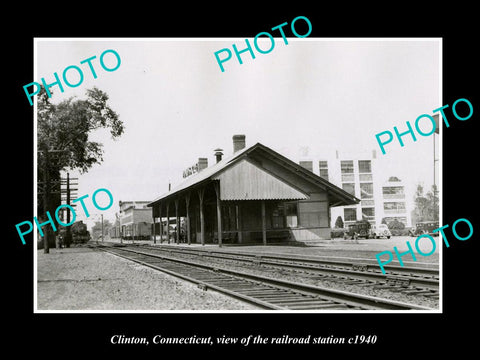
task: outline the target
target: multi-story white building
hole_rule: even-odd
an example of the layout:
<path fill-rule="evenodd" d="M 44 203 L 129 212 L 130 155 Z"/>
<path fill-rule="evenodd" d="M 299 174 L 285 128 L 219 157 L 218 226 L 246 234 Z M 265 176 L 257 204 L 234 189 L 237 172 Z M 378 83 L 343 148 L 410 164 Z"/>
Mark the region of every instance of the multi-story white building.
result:
<path fill-rule="evenodd" d="M 404 223 L 407 227 L 411 226 L 411 217 L 406 205 L 405 187 L 402 181 L 393 175 L 382 185 L 383 218 L 389 223 L 394 220 Z"/>
<path fill-rule="evenodd" d="M 336 219 L 340 216 L 346 226 L 358 220 L 365 219 L 373 225 L 379 225 L 385 217 L 387 223 L 396 219 L 404 223 L 407 227 L 411 225 L 411 217 L 406 205 L 405 187 L 402 181 L 394 176 L 380 173 L 376 168 L 376 151 L 346 155 L 340 154 L 336 151 L 334 157 L 315 160 L 305 159 L 298 161 L 300 165 L 328 180 L 361 200 L 359 204 L 355 205 L 336 207 L 332 207 L 330 216 L 332 229 L 335 225 Z"/>

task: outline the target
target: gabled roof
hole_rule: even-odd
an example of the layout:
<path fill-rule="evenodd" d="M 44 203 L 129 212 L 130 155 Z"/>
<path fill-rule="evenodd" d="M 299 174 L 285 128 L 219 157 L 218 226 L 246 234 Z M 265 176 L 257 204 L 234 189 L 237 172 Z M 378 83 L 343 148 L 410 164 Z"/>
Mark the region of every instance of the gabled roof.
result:
<path fill-rule="evenodd" d="M 211 166 L 204 169 L 198 173 L 189 177 L 184 181 L 169 191 L 161 195 L 147 205 L 151 207 L 157 202 L 174 196 L 186 190 L 214 180 L 219 180 L 221 177 L 221 173 L 231 166 L 236 165 L 242 159 L 247 158 L 249 154 L 256 152 L 260 152 L 279 163 L 284 167 L 297 175 L 299 175 L 320 187 L 328 191 L 330 195 L 334 195 L 338 203 L 332 205 L 350 205 L 358 203 L 360 200 L 338 187 L 278 153 L 259 143 L 240 150 L 229 156 L 224 157 L 222 160 Z M 305 198 L 305 194 L 300 191 L 297 196 L 291 196 L 298 199 Z M 262 168 L 258 174 L 267 178 L 263 173 Z"/>
<path fill-rule="evenodd" d="M 310 198 L 310 196 L 292 184 L 287 182 L 283 179 L 279 178 L 270 172 L 254 164 L 246 158 L 241 158 L 233 164 L 229 166 L 212 176 L 212 180 L 219 180 L 221 185 L 220 188 L 220 200 L 297 200 Z"/>

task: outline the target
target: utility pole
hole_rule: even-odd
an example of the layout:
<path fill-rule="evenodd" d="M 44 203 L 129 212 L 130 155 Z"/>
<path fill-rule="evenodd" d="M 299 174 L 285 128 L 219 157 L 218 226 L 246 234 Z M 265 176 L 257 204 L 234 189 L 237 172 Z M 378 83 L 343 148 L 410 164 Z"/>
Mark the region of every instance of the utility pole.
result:
<path fill-rule="evenodd" d="M 101 214 L 101 229 L 102 229 L 101 240 L 103 243 L 104 239 L 104 225 L 103 218 L 103 214 Z"/>
<path fill-rule="evenodd" d="M 432 216 L 432 220 L 436 220 L 436 203 L 435 199 L 436 195 L 436 164 L 435 145 L 435 133 L 433 136 L 433 185 L 432 189 L 433 195 L 433 203 Z"/>
<path fill-rule="evenodd" d="M 65 241 L 65 245 L 68 249 L 70 247 L 72 236 L 71 231 L 71 227 L 67 225 L 66 230 Z M 66 203 L 68 205 L 70 205 L 70 184 L 69 173 L 67 173 L 67 184 Z M 67 211 L 67 224 L 71 223 L 70 222 L 70 211 Z"/>
<path fill-rule="evenodd" d="M 65 178 L 61 178 L 61 192 L 62 196 L 61 201 L 65 201 L 65 204 L 70 206 L 75 207 L 75 204 L 72 206 L 71 202 L 77 198 L 78 184 L 78 178 L 73 178 L 69 176 L 69 173 L 67 173 Z M 71 227 L 67 226 L 65 229 L 65 247 L 69 248 L 72 242 L 72 238 Z M 69 225 L 71 218 L 70 211 L 66 210 L 66 220 Z"/>
<path fill-rule="evenodd" d="M 47 210 L 51 215 L 55 210 L 50 208 L 52 200 L 52 195 L 58 194 L 61 198 L 61 183 L 60 176 L 57 178 L 51 179 L 50 174 L 50 170 L 58 167 L 57 163 L 59 155 L 66 152 L 66 150 L 44 149 L 46 150 L 38 150 L 38 154 L 43 154 L 43 172 L 42 181 L 37 180 L 38 192 L 38 196 L 42 195 L 43 205 L 43 211 L 45 215 L 40 218 L 46 219 Z M 48 225 L 45 228 L 43 240 L 44 248 L 44 253 L 49 254 L 49 240 L 55 237 L 52 230 Z"/>

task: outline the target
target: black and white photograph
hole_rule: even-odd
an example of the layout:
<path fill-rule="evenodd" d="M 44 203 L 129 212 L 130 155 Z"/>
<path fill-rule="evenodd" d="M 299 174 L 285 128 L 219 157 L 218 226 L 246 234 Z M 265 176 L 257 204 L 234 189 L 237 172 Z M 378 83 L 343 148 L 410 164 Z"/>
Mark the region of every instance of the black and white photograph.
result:
<path fill-rule="evenodd" d="M 269 310 L 292 311 L 441 311 L 440 284 L 441 271 L 439 232 L 441 147 L 436 130 L 441 99 L 441 39 L 361 39 L 270 38 L 266 35 L 251 42 L 243 39 L 36 39 L 36 78 L 42 77 L 43 88 L 37 97 L 37 219 L 44 236 L 37 236 L 37 310 L 174 311 L 250 311 Z M 214 52 L 235 53 L 221 68 Z M 47 210 L 58 228 L 54 232 L 48 220 Z M 57 84 L 53 73 L 62 74 Z"/>
<path fill-rule="evenodd" d="M 5 131 L 4 192 L 8 194 L 4 298 L 8 306 L 6 348 L 21 352 L 25 344 L 38 356 L 61 358 L 75 356 L 148 357 L 301 356 L 391 356 L 433 357 L 451 351 L 465 353 L 475 346 L 475 331 L 467 328 L 474 314 L 478 226 L 475 188 L 476 124 L 479 113 L 473 10 L 462 4 L 424 9 L 406 4 L 388 9 L 366 4 L 347 6 L 279 6 L 266 12 L 245 5 L 183 9 L 180 13 L 137 3 L 103 9 L 103 4 L 66 9 L 47 4 L 26 9 L 18 30 L 4 29 L 8 54 Z"/>

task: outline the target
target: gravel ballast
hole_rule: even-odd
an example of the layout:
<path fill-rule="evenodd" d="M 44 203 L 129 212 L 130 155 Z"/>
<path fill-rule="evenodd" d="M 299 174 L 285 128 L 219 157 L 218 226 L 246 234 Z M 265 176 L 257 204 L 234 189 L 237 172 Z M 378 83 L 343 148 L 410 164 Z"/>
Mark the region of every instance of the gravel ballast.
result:
<path fill-rule="evenodd" d="M 50 249 L 50 254 L 44 254 L 42 250 L 37 251 L 37 310 L 102 310 L 106 311 L 129 310 L 184 310 L 259 310 L 255 306 L 237 300 L 211 290 L 205 291 L 192 284 L 169 275 L 101 251 L 95 251 L 86 247 L 74 247 L 66 249 Z"/>

